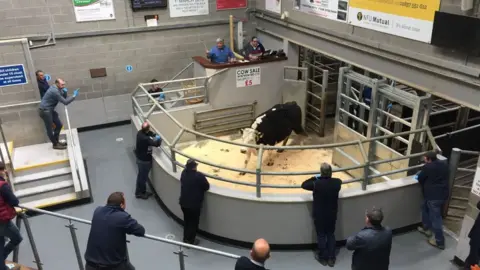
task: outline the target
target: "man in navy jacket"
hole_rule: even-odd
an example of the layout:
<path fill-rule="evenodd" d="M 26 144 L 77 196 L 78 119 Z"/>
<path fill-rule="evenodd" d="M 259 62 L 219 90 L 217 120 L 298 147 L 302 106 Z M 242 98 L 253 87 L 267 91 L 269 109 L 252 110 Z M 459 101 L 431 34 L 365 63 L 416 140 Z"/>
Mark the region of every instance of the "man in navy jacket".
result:
<path fill-rule="evenodd" d="M 16 211 L 14 207 L 18 206 L 19 202 L 18 198 L 14 194 L 10 186 L 6 180 L 7 174 L 6 169 L 4 163 L 0 161 L 0 254 L 3 258 L 2 262 L 0 265 L 1 270 L 14 269 L 19 269 L 19 267 L 10 268 L 6 266 L 5 261 L 11 252 L 20 244 L 23 239 L 18 228 L 12 221 L 16 216 Z M 9 242 L 5 246 L 5 237 L 9 238 Z"/>
<path fill-rule="evenodd" d="M 428 237 L 428 243 L 440 249 L 444 249 L 445 241 L 443 233 L 443 224 L 442 217 L 443 207 L 449 195 L 448 178 L 449 173 L 448 164 L 437 159 L 437 154 L 434 152 L 428 152 L 424 158 L 425 163 L 426 163 L 418 175 L 418 181 L 421 186 L 424 199 L 422 206 L 422 226 L 417 229 Z"/>
<path fill-rule="evenodd" d="M 313 208 L 312 212 L 317 238 L 318 251 L 314 257 L 323 265 L 326 266 L 327 264 L 331 267 L 335 266 L 336 256 L 336 246 L 335 231 L 337 215 L 339 193 L 341 189 L 342 181 L 336 178 L 332 178 L 332 169 L 330 165 L 326 163 L 322 163 L 320 170 L 321 174 L 310 178 L 301 184 L 303 189 L 314 191 L 313 192 Z"/>
<path fill-rule="evenodd" d="M 49 83 L 48 82 L 45 77 L 44 72 L 41 70 L 37 70 L 35 74 L 36 74 L 37 82 L 39 89 L 40 95 L 41 100 L 45 94 L 50 87 Z"/>
<path fill-rule="evenodd" d="M 125 210 L 125 200 L 123 192 L 114 192 L 108 198 L 106 206 L 97 207 L 93 215 L 91 227 L 85 254 L 86 266 L 86 270 L 102 269 L 129 270 L 134 270 L 135 268 L 130 262 L 128 258 L 127 251 L 126 234 L 133 235 L 140 237 L 145 235 L 145 228 L 129 215 Z"/>

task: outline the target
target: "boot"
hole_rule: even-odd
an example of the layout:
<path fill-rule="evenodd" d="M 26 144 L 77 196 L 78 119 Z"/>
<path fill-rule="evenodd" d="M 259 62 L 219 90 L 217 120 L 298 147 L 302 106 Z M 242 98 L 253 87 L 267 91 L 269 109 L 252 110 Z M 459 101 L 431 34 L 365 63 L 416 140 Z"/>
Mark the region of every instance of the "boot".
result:
<path fill-rule="evenodd" d="M 58 150 L 64 150 L 68 147 L 65 145 L 63 145 L 59 143 L 58 143 L 54 145 L 53 144 L 53 149 Z"/>

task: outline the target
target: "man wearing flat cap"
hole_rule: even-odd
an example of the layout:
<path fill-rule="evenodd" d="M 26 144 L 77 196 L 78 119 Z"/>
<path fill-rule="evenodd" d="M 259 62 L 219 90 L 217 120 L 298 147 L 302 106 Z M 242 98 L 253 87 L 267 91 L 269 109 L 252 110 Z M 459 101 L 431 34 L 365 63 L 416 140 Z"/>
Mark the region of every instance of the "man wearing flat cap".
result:
<path fill-rule="evenodd" d="M 148 122 L 143 122 L 141 129 L 137 132 L 135 154 L 137 159 L 138 173 L 137 177 L 136 184 L 135 194 L 136 198 L 144 199 L 148 199 L 152 194 L 146 190 L 146 184 L 148 179 L 149 173 L 152 167 L 152 148 L 160 146 L 162 141 L 159 135 L 155 134 L 150 130 L 150 126 Z"/>
<path fill-rule="evenodd" d="M 196 239 L 196 235 L 200 219 L 200 215 L 205 193 L 210 187 L 209 183 L 204 174 L 196 170 L 198 165 L 195 160 L 189 159 L 186 164 L 185 168 L 182 172 L 180 180 L 181 184 L 181 192 L 179 201 L 184 217 L 184 231 L 183 242 L 198 245 L 198 239 Z"/>
<path fill-rule="evenodd" d="M 233 52 L 229 47 L 224 44 L 224 40 L 221 38 L 217 38 L 216 42 L 216 46 L 212 47 L 212 49 L 206 51 L 206 55 L 208 59 L 210 59 L 212 63 L 219 63 L 217 64 L 227 63 L 231 62 L 235 60 L 235 56 Z"/>

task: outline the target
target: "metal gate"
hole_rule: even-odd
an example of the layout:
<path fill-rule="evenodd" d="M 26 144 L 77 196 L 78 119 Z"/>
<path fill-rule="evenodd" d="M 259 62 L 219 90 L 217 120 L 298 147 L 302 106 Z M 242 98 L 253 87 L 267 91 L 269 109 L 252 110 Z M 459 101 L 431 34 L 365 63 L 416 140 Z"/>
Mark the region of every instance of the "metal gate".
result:
<path fill-rule="evenodd" d="M 234 106 L 217 109 L 208 110 L 204 111 L 194 112 L 194 129 L 199 132 L 212 135 L 213 134 L 218 134 L 225 133 L 244 128 L 250 127 L 255 118 L 255 108 L 256 102 L 250 104 Z"/>
<path fill-rule="evenodd" d="M 302 111 L 302 125 L 305 129 L 306 117 L 306 98 L 307 96 L 306 89 L 308 74 L 308 69 L 304 67 L 297 67 L 285 66 L 284 69 L 283 76 L 284 82 L 282 90 L 282 103 L 294 101 L 299 105 Z"/>

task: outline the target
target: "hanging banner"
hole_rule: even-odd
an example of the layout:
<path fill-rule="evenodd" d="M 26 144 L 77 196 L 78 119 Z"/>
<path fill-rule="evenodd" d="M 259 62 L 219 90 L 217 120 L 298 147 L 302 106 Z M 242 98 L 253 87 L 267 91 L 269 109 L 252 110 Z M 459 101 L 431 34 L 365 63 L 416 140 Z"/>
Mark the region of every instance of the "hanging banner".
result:
<path fill-rule="evenodd" d="M 265 9 L 268 11 L 280 14 L 281 12 L 281 0 L 265 0 Z"/>
<path fill-rule="evenodd" d="M 350 0 L 349 15 L 349 22 L 353 25 L 389 34 L 424 42 L 430 43 L 432 34 L 435 11 L 438 11 L 440 6 L 440 0 L 414 0 L 404 1 L 382 0 Z"/>
<path fill-rule="evenodd" d="M 223 10 L 233 9 L 237 9 L 246 8 L 247 6 L 247 0 L 217 0 L 216 3 L 216 7 L 218 11 Z"/>
<path fill-rule="evenodd" d="M 115 16 L 113 0 L 73 0 L 74 11 L 77 23 L 78 22 L 98 21 L 105 20 L 114 20 Z"/>
<path fill-rule="evenodd" d="M 255 85 L 259 85 L 261 82 L 261 68 L 259 67 L 251 67 L 247 68 L 241 68 L 236 70 L 236 84 L 237 88 L 243 87 L 247 87 Z"/>
<path fill-rule="evenodd" d="M 348 0 L 294 0 L 294 9 L 310 14 L 329 19 L 343 22 L 347 22 L 348 14 Z"/>
<path fill-rule="evenodd" d="M 204 15 L 209 15 L 209 5 L 208 0 L 169 0 L 170 17 L 174 18 L 177 17 L 197 16 Z"/>

